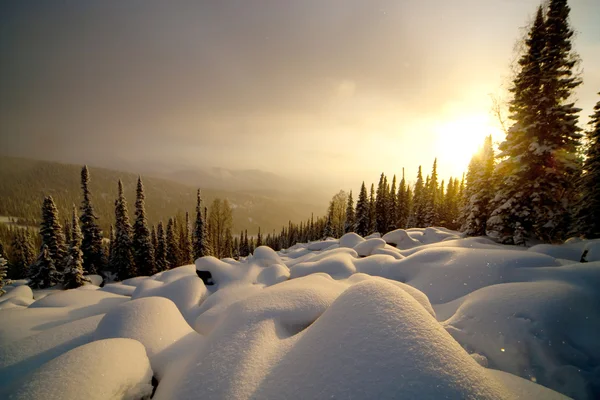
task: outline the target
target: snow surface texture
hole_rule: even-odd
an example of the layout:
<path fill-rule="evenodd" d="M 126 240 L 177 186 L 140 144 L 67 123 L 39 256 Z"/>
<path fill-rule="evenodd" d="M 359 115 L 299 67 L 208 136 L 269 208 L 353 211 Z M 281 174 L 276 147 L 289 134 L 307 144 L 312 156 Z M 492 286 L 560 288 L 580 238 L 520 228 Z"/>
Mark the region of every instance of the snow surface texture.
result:
<path fill-rule="evenodd" d="M 152 395 L 152 376 L 158 381 L 154 399 L 300 399 L 315 398 L 360 399 L 385 398 L 561 399 L 564 395 L 580 399 L 600 398 L 600 290 L 600 242 L 571 240 L 560 246 L 539 245 L 528 249 L 498 245 L 486 238 L 462 238 L 459 233 L 440 228 L 400 230 L 364 238 L 352 233 L 341 238 L 298 245 L 278 253 L 264 246 L 242 261 L 205 257 L 187 265 L 151 276 L 64 291 L 56 290 L 32 291 L 17 281 L 0 300 L 0 398 L 31 399 L 142 399 Z M 196 271 L 209 272 L 215 285 L 205 286 Z"/>

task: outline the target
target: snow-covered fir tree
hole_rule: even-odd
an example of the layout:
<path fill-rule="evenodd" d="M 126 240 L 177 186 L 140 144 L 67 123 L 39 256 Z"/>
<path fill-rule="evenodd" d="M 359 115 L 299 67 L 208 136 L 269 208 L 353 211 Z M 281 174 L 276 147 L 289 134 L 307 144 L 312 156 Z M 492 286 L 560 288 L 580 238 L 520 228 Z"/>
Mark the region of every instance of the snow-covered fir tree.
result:
<path fill-rule="evenodd" d="M 411 228 L 414 227 L 423 227 L 424 223 L 424 218 L 426 203 L 426 198 L 425 187 L 422 174 L 422 170 L 421 166 L 419 166 L 417 178 L 415 185 L 413 196 L 413 202 L 408 221 L 407 227 Z"/>
<path fill-rule="evenodd" d="M 569 8 L 566 0 L 550 0 L 546 20 L 541 6 L 526 41 L 526 51 L 519 61 L 520 69 L 511 89 L 513 96 L 509 110 L 514 123 L 509 130 L 506 139 L 499 147 L 502 160 L 498 165 L 499 190 L 494 201 L 495 207 L 487 227 L 504 241 L 523 245 L 532 236 L 545 241 L 550 241 L 563 238 L 567 231 L 574 193 L 574 184 L 580 167 L 576 151 L 581 137 L 577 124 L 579 110 L 569 100 L 573 90 L 582 82 L 572 74 L 577 56 L 572 50 L 571 40 L 573 33 L 568 24 Z"/>
<path fill-rule="evenodd" d="M 13 279 L 24 279 L 28 277 L 29 273 L 29 268 L 35 260 L 35 251 L 31 236 L 28 230 L 23 229 L 16 233 L 12 242 L 12 259 L 13 261 L 11 271 Z"/>
<path fill-rule="evenodd" d="M 110 261 L 110 270 L 115 271 L 117 275 L 117 280 L 123 280 L 137 276 L 137 272 L 133 261 L 132 240 L 131 235 L 132 229 L 129 218 L 128 211 L 127 202 L 124 195 L 123 186 L 121 180 L 118 181 L 118 197 L 115 203 L 115 236 Z"/>
<path fill-rule="evenodd" d="M 228 228 L 227 227 L 225 234 L 224 253 L 224 257 L 227 258 L 233 258 L 233 237 L 230 229 Z M 257 244 L 257 248 L 259 246 L 258 242 Z"/>
<path fill-rule="evenodd" d="M 201 200 L 200 189 L 197 192 L 196 219 L 193 234 L 193 253 L 194 259 L 210 255 L 210 246 L 208 240 L 208 230 L 206 224 L 206 212 L 203 218 L 202 198 Z"/>
<path fill-rule="evenodd" d="M 382 172 L 378 185 L 376 195 L 375 205 L 375 209 L 376 231 L 382 234 L 387 232 L 387 215 L 387 194 L 386 192 L 387 178 Z"/>
<path fill-rule="evenodd" d="M 386 231 L 387 232 L 397 229 L 398 216 L 397 215 L 397 194 L 396 190 L 397 188 L 397 184 L 396 175 L 393 176 L 392 184 L 387 197 L 387 213 L 388 217 L 387 219 L 388 225 Z"/>
<path fill-rule="evenodd" d="M 499 146 L 501 160 L 496 169 L 498 180 L 498 190 L 493 202 L 493 210 L 487 224 L 488 229 L 504 243 L 512 243 L 522 245 L 532 233 L 534 222 L 531 196 L 539 174 L 543 173 L 537 163 L 532 163 L 532 139 L 537 137 L 537 127 L 541 125 L 541 90 L 542 82 L 541 67 L 545 42 L 545 25 L 542 6 L 540 6 L 525 43 L 526 51 L 519 61 L 520 70 L 514 81 L 511 90 L 513 97 L 509 105 L 510 117 L 516 122 L 510 127 L 505 140 Z M 535 188 L 537 193 L 542 188 Z"/>
<path fill-rule="evenodd" d="M 174 268 L 181 265 L 180 261 L 179 252 L 179 248 L 175 234 L 175 223 L 173 218 L 169 218 L 167 225 L 166 238 L 166 256 L 167 260 L 168 268 Z"/>
<path fill-rule="evenodd" d="M 377 231 L 377 218 L 376 205 L 375 194 L 374 183 L 371 186 L 369 197 L 368 219 L 369 223 L 368 228 L 368 234 L 371 234 Z"/>
<path fill-rule="evenodd" d="M 180 226 L 180 237 L 179 241 L 181 262 L 183 266 L 183 264 L 189 264 L 193 263 L 192 255 L 193 253 L 191 237 L 191 232 L 190 225 L 189 214 L 190 213 L 186 212 L 185 217 L 185 221 L 183 225 L 184 226 Z"/>
<path fill-rule="evenodd" d="M 580 190 L 575 221 L 575 232 L 589 238 L 600 238 L 600 101 L 594 106 L 594 112 L 591 116 L 590 125 L 590 129 L 587 133 L 586 154 L 580 185 Z"/>
<path fill-rule="evenodd" d="M 356 228 L 355 230 L 357 234 L 363 237 L 369 235 L 369 201 L 366 188 L 364 181 L 363 181 L 359 195 L 356 205 Z"/>
<path fill-rule="evenodd" d="M 354 206 L 352 191 L 350 191 L 347 200 L 346 213 L 346 217 L 344 229 L 345 233 L 351 232 L 355 232 L 355 226 L 356 222 Z M 307 240 L 302 240 L 305 241 Z"/>
<path fill-rule="evenodd" d="M 425 202 L 423 220 L 423 226 L 426 227 L 437 225 L 439 220 L 439 212 L 438 189 L 437 158 L 436 158 L 433 165 L 432 170 L 432 174 L 430 179 L 425 189 Z"/>
<path fill-rule="evenodd" d="M 396 208 L 396 227 L 403 229 L 407 227 L 407 222 L 409 215 L 408 190 L 407 184 L 406 184 L 404 168 L 402 170 L 402 178 L 398 188 Z"/>
<path fill-rule="evenodd" d="M 464 216 L 464 223 L 460 230 L 470 236 L 482 236 L 486 234 L 486 224 L 489 217 L 490 207 L 490 203 L 494 194 L 493 173 L 494 175 L 494 152 L 492 142 L 492 136 L 487 136 L 484 141 L 483 147 L 472 157 L 467 174 L 467 178 L 465 192 L 465 200 L 463 212 Z"/>
<path fill-rule="evenodd" d="M 106 266 L 107 262 L 102 244 L 102 232 L 96 221 L 98 218 L 95 213 L 94 209 L 91 202 L 91 197 L 89 188 L 90 178 L 88 168 L 84 165 L 81 172 L 81 186 L 83 193 L 83 199 L 81 207 L 81 214 L 80 219 L 82 234 L 83 236 L 81 249 L 83 253 L 83 261 L 84 271 L 89 274 L 95 274 L 103 270 Z"/>
<path fill-rule="evenodd" d="M 52 197 L 53 196 L 45 196 L 42 207 L 42 218 L 40 226 L 40 235 L 42 239 L 42 245 L 46 245 L 48 252 L 48 256 L 52 260 L 54 267 L 59 269 L 61 272 L 64 265 L 64 260 L 66 253 L 64 234 L 60 221 L 57 208 Z"/>
<path fill-rule="evenodd" d="M 155 261 L 156 269 L 160 272 L 168 269 L 169 267 L 167 260 L 167 247 L 165 233 L 162 221 L 160 221 L 157 226 L 156 237 L 157 235 L 157 245 L 155 253 Z"/>
<path fill-rule="evenodd" d="M 151 241 L 154 252 L 155 254 L 158 244 L 156 230 L 156 229 L 154 225 L 152 225 L 151 232 Z"/>
<path fill-rule="evenodd" d="M 53 260 L 50 256 L 50 251 L 46 243 L 42 244 L 40 253 L 35 263 L 31 267 L 29 271 L 29 287 L 36 289 L 41 289 L 48 288 L 61 282 L 61 273 L 57 271 Z"/>
<path fill-rule="evenodd" d="M 71 240 L 65 264 L 65 267 L 62 278 L 63 287 L 66 289 L 71 289 L 83 286 L 86 282 L 90 282 L 90 280 L 84 276 L 83 265 L 83 254 L 80 248 L 82 240 L 82 236 L 79 224 L 76 207 L 74 205 L 73 208 L 72 219 L 70 233 L 71 231 Z"/>
<path fill-rule="evenodd" d="M 154 254 L 155 249 L 153 246 L 145 210 L 145 196 L 143 183 L 141 177 L 138 177 L 136 191 L 135 214 L 135 219 L 133 227 L 132 243 L 134 264 L 138 274 L 146 276 L 151 276 L 157 272 L 155 265 Z"/>

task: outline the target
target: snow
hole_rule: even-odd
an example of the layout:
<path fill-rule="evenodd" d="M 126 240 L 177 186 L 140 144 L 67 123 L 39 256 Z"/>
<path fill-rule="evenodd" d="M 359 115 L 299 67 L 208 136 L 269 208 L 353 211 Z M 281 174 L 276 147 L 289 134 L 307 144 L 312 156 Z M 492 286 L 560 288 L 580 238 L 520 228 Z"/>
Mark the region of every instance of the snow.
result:
<path fill-rule="evenodd" d="M 191 329 L 173 302 L 163 297 L 149 297 L 135 300 L 122 304 L 108 312 L 101 320 L 94 335 L 96 340 L 112 338 L 124 338 L 135 339 L 144 345 L 153 370 L 159 378 L 164 374 L 170 362 L 173 345 L 188 335 L 195 336 L 200 340 L 200 335 Z"/>
<path fill-rule="evenodd" d="M 16 382 L 8 388 L 6 398 L 34 400 L 47 400 L 58 399 L 62 400 L 99 399 L 139 399 L 152 393 L 151 379 L 152 373 L 144 348 L 139 342 L 129 339 L 110 339 L 92 342 L 69 351 L 43 365 L 38 369 Z"/>
<path fill-rule="evenodd" d="M 278 253 L 263 245 L 242 261 L 210 257 L 148 277 L 138 277 L 97 287 L 101 282 L 66 291 L 57 289 L 34 291 L 20 284 L 7 285 L 7 294 L 0 298 L 0 398 L 142 398 L 152 393 L 151 377 L 158 379 L 154 399 L 349 398 L 394 398 L 561 399 L 564 395 L 586 400 L 600 397 L 600 306 L 600 257 L 600 242 L 573 239 L 562 245 L 539 245 L 529 248 L 499 245 L 485 237 L 462 239 L 461 234 L 442 228 L 396 230 L 380 238 L 378 234 L 365 238 L 352 233 L 339 238 L 298 245 Z M 214 285 L 205 286 L 198 272 L 210 273 Z"/>

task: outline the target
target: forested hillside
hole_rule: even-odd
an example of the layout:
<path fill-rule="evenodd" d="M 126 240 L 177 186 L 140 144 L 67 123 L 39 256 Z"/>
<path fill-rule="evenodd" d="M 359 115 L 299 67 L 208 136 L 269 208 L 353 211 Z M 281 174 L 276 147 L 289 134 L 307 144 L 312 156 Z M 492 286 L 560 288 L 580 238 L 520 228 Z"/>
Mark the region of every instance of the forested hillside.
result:
<path fill-rule="evenodd" d="M 35 225 L 39 223 L 42 200 L 45 195 L 52 195 L 57 205 L 62 219 L 68 218 L 73 204 L 79 206 L 81 201 L 80 178 L 81 166 L 51 162 L 0 156 L 0 215 L 17 217 Z M 312 213 L 320 214 L 324 211 L 318 206 L 239 192 L 229 192 L 200 187 L 205 203 L 208 207 L 214 198 L 228 199 L 233 208 L 233 231 L 237 232 L 247 229 L 250 234 L 256 234 L 260 225 L 262 232 L 278 231 L 290 221 L 303 220 Z M 146 208 L 150 224 L 155 224 L 175 215 L 195 211 L 196 188 L 172 181 L 143 176 L 146 195 Z M 98 168 L 90 167 L 92 201 L 100 219 L 99 223 L 106 235 L 110 225 L 114 220 L 114 202 L 117 197 L 117 180 L 122 179 L 126 196 L 131 206 L 135 200 L 136 174 Z"/>

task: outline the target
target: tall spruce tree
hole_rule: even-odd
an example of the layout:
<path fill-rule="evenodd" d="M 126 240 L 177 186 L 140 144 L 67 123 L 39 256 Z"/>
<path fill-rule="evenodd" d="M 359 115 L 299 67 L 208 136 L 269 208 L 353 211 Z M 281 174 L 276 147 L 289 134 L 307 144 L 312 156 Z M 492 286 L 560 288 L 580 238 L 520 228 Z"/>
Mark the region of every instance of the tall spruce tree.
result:
<path fill-rule="evenodd" d="M 388 196 L 387 203 L 388 225 L 386 231 L 388 232 L 397 229 L 398 215 L 398 207 L 397 188 L 397 184 L 396 175 L 393 176 L 392 184 Z"/>
<path fill-rule="evenodd" d="M 575 222 L 575 233 L 583 235 L 587 238 L 600 238 L 600 100 L 594 107 L 594 112 L 591 116 L 590 124 L 591 128 L 587 133 L 587 140 L 586 157 L 583 168 L 583 172 L 580 185 L 580 198 L 579 196 Z"/>
<path fill-rule="evenodd" d="M 376 206 L 375 193 L 374 184 L 371 185 L 369 200 L 369 223 L 368 234 L 371 234 L 377 231 L 377 215 Z"/>
<path fill-rule="evenodd" d="M 230 228 L 227 228 L 225 234 L 224 255 L 224 257 L 229 258 L 233 258 L 233 250 L 234 252 L 233 243 L 233 236 L 232 236 Z M 257 248 L 259 246 L 258 242 L 257 244 Z M 260 236 L 260 231 L 259 234 Z"/>
<path fill-rule="evenodd" d="M 129 219 L 127 203 L 124 194 L 122 182 L 118 180 L 118 197 L 115 203 L 115 241 L 112 247 L 112 250 L 109 269 L 116 272 L 118 281 L 131 278 L 138 275 L 133 261 L 132 242 L 131 234 L 132 230 Z"/>
<path fill-rule="evenodd" d="M 570 11 L 567 0 L 549 0 L 545 25 L 545 46 L 543 47 L 541 68 L 542 84 L 540 103 L 541 119 L 529 148 L 534 148 L 531 161 L 542 164 L 537 168 L 538 175 L 531 196 L 534 221 L 533 229 L 536 236 L 545 241 L 559 240 L 565 238 L 571 221 L 569 217 L 575 198 L 576 181 L 581 167 L 577 152 L 582 136 L 577 123 L 579 110 L 571 100 L 574 89 L 583 82 L 573 72 L 579 56 L 573 51 L 571 41 L 574 33 L 568 23 Z"/>
<path fill-rule="evenodd" d="M 82 234 L 83 236 L 81 249 L 83 253 L 83 261 L 84 271 L 90 274 L 96 274 L 102 271 L 106 266 L 106 261 L 104 251 L 102 244 L 102 232 L 96 221 L 98 218 L 95 213 L 94 209 L 91 202 L 91 197 L 89 188 L 90 178 L 88 168 L 84 165 L 81 172 L 81 186 L 83 193 L 83 199 L 81 207 L 81 214 L 80 218 Z"/>
<path fill-rule="evenodd" d="M 180 252 L 181 260 L 182 264 L 189 264 L 193 263 L 192 255 L 193 253 L 191 237 L 191 232 L 190 225 L 189 214 L 190 213 L 186 212 L 185 217 L 185 221 L 184 226 L 180 228 Z"/>
<path fill-rule="evenodd" d="M 403 229 L 407 228 L 407 224 L 409 215 L 408 190 L 405 178 L 405 172 L 403 167 L 402 169 L 402 178 L 399 186 L 397 195 L 396 212 L 396 218 L 397 220 L 396 227 Z"/>
<path fill-rule="evenodd" d="M 424 226 L 427 227 L 433 226 L 438 224 L 439 218 L 438 210 L 439 205 L 438 194 L 439 187 L 438 186 L 437 161 L 436 157 L 432 169 L 432 174 L 430 179 L 426 188 L 425 203 L 423 222 Z"/>
<path fill-rule="evenodd" d="M 357 202 L 356 207 L 356 233 L 361 236 L 367 236 L 369 233 L 369 200 L 367 196 L 367 192 L 366 187 L 364 181 L 363 181 Z"/>
<path fill-rule="evenodd" d="M 54 262 L 50 256 L 50 252 L 47 244 L 42 244 L 40 253 L 35 263 L 30 267 L 29 286 L 35 289 L 41 289 L 48 288 L 61 282 L 61 273 L 57 271 Z"/>
<path fill-rule="evenodd" d="M 499 147 L 501 161 L 495 170 L 499 189 L 493 203 L 494 209 L 488 222 L 488 229 L 505 242 L 524 244 L 530 236 L 550 242 L 565 236 L 576 173 L 579 169 L 576 151 L 581 136 L 576 123 L 578 110 L 568 100 L 574 90 L 581 82 L 573 76 L 576 54 L 572 52 L 571 45 L 572 30 L 568 26 L 569 7 L 566 0 L 550 0 L 547 17 L 545 21 L 541 5 L 526 40 L 525 52 L 519 61 L 519 71 L 513 82 L 511 90 L 513 97 L 509 104 L 510 117 L 515 122 L 508 131 L 506 139 Z"/>
<path fill-rule="evenodd" d="M 167 246 L 165 234 L 162 221 L 161 220 L 158 224 L 156 233 L 157 237 L 157 245 L 155 253 L 155 264 L 156 268 L 159 272 L 167 270 L 169 267 L 167 260 Z"/>
<path fill-rule="evenodd" d="M 415 185 L 412 202 L 413 201 L 412 207 L 409 218 L 408 224 L 407 224 L 409 228 L 418 227 L 424 227 L 424 217 L 425 213 L 426 199 L 425 187 L 422 174 L 422 170 L 421 166 L 419 166 L 417 178 Z"/>
<path fill-rule="evenodd" d="M 133 227 L 132 244 L 134 264 L 138 274 L 149 276 L 155 274 L 157 271 L 155 264 L 154 255 L 155 250 L 153 246 L 145 210 L 145 198 L 143 182 L 138 176 L 136 192 L 135 213 L 135 221 Z"/>
<path fill-rule="evenodd" d="M 346 216 L 344 231 L 346 233 L 355 231 L 356 220 L 353 200 L 352 191 L 350 191 L 347 199 Z"/>
<path fill-rule="evenodd" d="M 263 245 L 263 242 L 260 228 L 259 226 L 258 231 L 256 245 L 256 247 L 259 247 Z M 228 235 L 231 236 L 231 233 L 228 229 Z"/>
<path fill-rule="evenodd" d="M 156 229 L 154 225 L 152 225 L 151 232 L 151 241 L 154 252 L 155 253 L 158 246 L 158 242 L 157 238 Z"/>
<path fill-rule="evenodd" d="M 42 219 L 40 227 L 40 233 L 42 240 L 42 245 L 46 245 L 48 252 L 48 256 L 52 260 L 54 268 L 55 266 L 61 272 L 64 266 L 64 260 L 66 253 L 65 241 L 62 227 L 59 220 L 58 210 L 51 195 L 47 196 L 44 200 L 42 208 Z"/>
<path fill-rule="evenodd" d="M 376 231 L 381 233 L 382 235 L 387 232 L 387 198 L 386 193 L 387 177 L 382 173 L 378 184 L 376 198 L 375 203 L 376 225 Z"/>
<path fill-rule="evenodd" d="M 12 244 L 12 256 L 13 260 L 11 272 L 14 279 L 24 279 L 28 277 L 29 273 L 29 269 L 35 260 L 35 251 L 31 236 L 28 230 L 24 229 L 21 230 L 14 236 Z"/>
<path fill-rule="evenodd" d="M 193 234 L 193 253 L 194 259 L 210 255 L 210 252 L 208 238 L 208 230 L 206 224 L 206 211 L 203 218 L 203 208 L 202 208 L 200 191 L 198 188 L 197 194 L 196 217 L 194 229 Z"/>
<path fill-rule="evenodd" d="M 169 218 L 167 225 L 166 240 L 166 256 L 167 260 L 168 268 L 174 268 L 180 266 L 179 248 L 175 234 L 175 223 L 173 218 Z"/>
<path fill-rule="evenodd" d="M 462 218 L 464 222 L 461 230 L 469 236 L 482 236 L 486 234 L 486 224 L 489 217 L 490 205 L 494 192 L 494 186 L 492 181 L 494 170 L 494 153 L 492 145 L 492 137 L 488 136 L 485 140 L 483 146 L 473 157 L 469 165 L 465 193 L 465 203 L 463 211 L 464 217 Z"/>
<path fill-rule="evenodd" d="M 68 254 L 62 279 L 63 279 L 63 287 L 66 289 L 72 289 L 82 286 L 87 282 L 92 282 L 84 276 L 83 265 L 83 254 L 80 248 L 82 240 L 82 234 L 79 225 L 77 213 L 77 208 L 73 204 L 73 209 L 71 227 L 71 241 L 69 247 Z"/>

